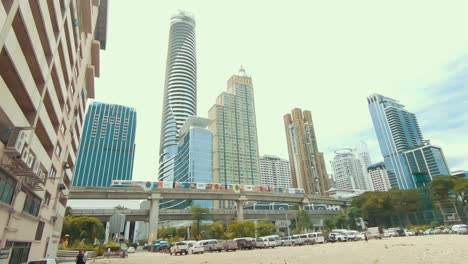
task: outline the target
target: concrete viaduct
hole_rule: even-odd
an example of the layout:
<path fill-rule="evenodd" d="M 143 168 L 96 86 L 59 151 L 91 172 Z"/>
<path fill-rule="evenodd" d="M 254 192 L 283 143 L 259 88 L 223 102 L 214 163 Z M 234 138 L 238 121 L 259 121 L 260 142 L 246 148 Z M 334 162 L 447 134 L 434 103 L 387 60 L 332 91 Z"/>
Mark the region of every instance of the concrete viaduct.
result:
<path fill-rule="evenodd" d="M 145 217 L 149 215 L 149 229 L 157 238 L 158 220 L 165 215 L 167 210 L 160 210 L 159 206 L 161 199 L 174 200 L 224 200 L 236 202 L 236 215 L 238 220 L 244 220 L 244 215 L 243 204 L 249 201 L 262 202 L 271 202 L 294 203 L 299 205 L 299 208 L 303 208 L 307 204 L 313 203 L 315 204 L 338 205 L 346 208 L 348 201 L 339 199 L 314 195 L 267 192 L 233 191 L 234 190 L 209 190 L 187 189 L 154 189 L 149 191 L 123 188 L 82 188 L 76 187 L 71 189 L 69 199 L 77 200 L 80 199 L 103 200 L 107 199 L 120 200 L 150 200 L 150 206 L 149 212 L 140 212 L 140 217 Z M 250 219 L 254 218 L 255 213 L 251 214 L 249 211 Z M 284 218 L 285 212 L 280 213 Z M 268 214 L 272 216 L 276 214 Z"/>

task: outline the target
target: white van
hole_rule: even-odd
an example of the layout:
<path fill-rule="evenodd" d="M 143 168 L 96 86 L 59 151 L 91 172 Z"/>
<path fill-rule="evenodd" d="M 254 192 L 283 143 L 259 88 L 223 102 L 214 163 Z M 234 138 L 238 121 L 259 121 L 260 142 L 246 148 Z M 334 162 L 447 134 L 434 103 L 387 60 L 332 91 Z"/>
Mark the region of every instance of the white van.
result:
<path fill-rule="evenodd" d="M 323 234 L 320 232 L 316 232 L 312 233 L 308 233 L 309 237 L 312 237 L 315 241 L 315 243 L 324 243 L 325 241 Z"/>
<path fill-rule="evenodd" d="M 466 234 L 468 231 L 468 225 L 464 224 L 456 224 L 451 227 L 451 230 L 456 234 Z"/>
<path fill-rule="evenodd" d="M 279 235 L 272 235 L 268 236 L 265 236 L 265 238 L 273 238 L 275 242 L 275 246 L 281 246 L 282 243 L 281 238 Z"/>

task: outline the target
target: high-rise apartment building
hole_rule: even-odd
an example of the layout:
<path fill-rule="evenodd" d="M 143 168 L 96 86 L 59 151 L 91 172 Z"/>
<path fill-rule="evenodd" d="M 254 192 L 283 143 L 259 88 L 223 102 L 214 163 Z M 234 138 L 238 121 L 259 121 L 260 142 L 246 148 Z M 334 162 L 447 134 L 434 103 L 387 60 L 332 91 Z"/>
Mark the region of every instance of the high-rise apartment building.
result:
<path fill-rule="evenodd" d="M 319 152 L 312 117 L 310 111 L 303 111 L 298 108 L 292 109 L 292 114 L 285 114 L 284 120 L 288 149 L 292 182 L 293 187 L 298 188 L 303 188 L 307 194 L 313 194 L 326 195 L 329 188 L 329 180 L 327 175 L 323 153 Z"/>
<path fill-rule="evenodd" d="M 260 157 L 260 171 L 261 185 L 269 186 L 276 188 L 290 188 L 292 184 L 291 178 L 289 161 L 272 155 L 265 155 Z"/>
<path fill-rule="evenodd" d="M 195 21 L 192 15 L 182 12 L 180 12 L 171 18 L 170 26 L 168 50 L 166 66 L 166 72 L 162 113 L 160 146 L 159 159 L 159 180 L 169 181 L 173 181 L 174 173 L 174 162 L 178 147 L 178 136 L 179 130 L 189 116 L 195 116 L 197 112 L 197 75 L 195 29 Z"/>
<path fill-rule="evenodd" d="M 372 164 L 368 150 L 367 144 L 365 142 L 361 141 L 360 140 L 359 146 L 354 150 L 358 159 L 360 161 L 362 169 L 367 190 L 373 190 L 372 185 L 373 187 L 370 177 L 368 177 L 368 173 L 367 168 Z"/>
<path fill-rule="evenodd" d="M 335 156 L 331 163 L 333 170 L 333 172 L 336 189 L 343 190 L 372 190 L 372 186 L 369 185 L 370 180 L 367 180 L 367 174 L 363 169 L 363 165 L 360 158 L 356 154 L 356 152 L 348 148 L 335 151 Z"/>
<path fill-rule="evenodd" d="M 107 187 L 111 185 L 112 180 L 131 180 L 133 172 L 133 165 L 135 150 L 136 112 L 134 108 L 119 105 L 103 103 L 94 101 L 88 108 L 85 119 L 81 142 L 77 159 L 77 164 L 73 178 L 72 186 Z"/>
<path fill-rule="evenodd" d="M 367 168 L 368 172 L 368 174 L 372 182 L 373 190 L 376 191 L 387 191 L 391 189 L 392 188 L 390 184 L 385 166 L 385 163 L 381 162 L 378 163 L 374 164 L 373 164 Z"/>
<path fill-rule="evenodd" d="M 106 45 L 107 0 L 97 1 L 86 0 L 78 1 L 26 1 L 12 0 L 0 2 L 0 247 L 2 251 L 2 261 L 11 264 L 17 264 L 45 258 L 55 258 L 61 234 L 67 201 L 80 141 L 87 98 L 94 98 L 94 78 L 100 76 L 100 49 Z"/>
<path fill-rule="evenodd" d="M 212 134 L 208 127 L 210 120 L 205 118 L 190 116 L 180 130 L 179 135 L 180 138 L 178 148 L 178 153 L 175 160 L 174 182 L 213 183 L 213 161 L 212 157 L 213 153 L 212 142 Z M 194 200 L 190 204 L 209 208 L 213 208 L 213 201 Z"/>
<path fill-rule="evenodd" d="M 259 165 L 259 158 L 254 96 L 251 76 L 250 78 L 242 67 L 237 75 L 233 75 L 228 81 L 227 92 L 223 92 L 217 99 L 216 103 L 209 111 L 209 117 L 211 120 L 210 128 L 213 134 L 213 178 L 214 182 L 229 184 L 243 184 L 256 185 L 260 184 Z"/>
<path fill-rule="evenodd" d="M 402 189 L 410 189 L 416 187 L 414 180 L 415 173 L 427 173 L 420 168 L 416 171 L 414 167 L 410 170 L 407 158 L 404 152 L 419 148 L 424 145 L 423 137 L 416 116 L 412 113 L 407 111 L 402 104 L 395 100 L 375 93 L 367 98 L 369 109 L 379 144 L 384 160 L 390 182 L 392 186 Z M 439 166 L 438 171 L 448 171 L 443 155 L 439 154 L 434 154 L 434 159 L 437 160 L 436 166 Z M 431 178 L 435 175 L 427 175 Z M 434 173 L 437 170 L 433 169 Z"/>

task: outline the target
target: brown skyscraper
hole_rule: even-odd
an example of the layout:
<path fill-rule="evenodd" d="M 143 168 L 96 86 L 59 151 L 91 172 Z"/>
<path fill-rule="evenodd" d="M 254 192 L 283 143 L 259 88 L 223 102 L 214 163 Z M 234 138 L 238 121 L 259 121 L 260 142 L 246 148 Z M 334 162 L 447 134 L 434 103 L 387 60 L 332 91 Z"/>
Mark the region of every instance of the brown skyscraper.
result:
<path fill-rule="evenodd" d="M 318 152 L 317 141 L 312 120 L 311 111 L 303 111 L 298 108 L 292 109 L 292 114 L 287 113 L 284 117 L 285 130 L 287 139 L 292 181 L 293 187 L 298 188 L 303 188 L 307 194 L 312 194 L 327 195 L 326 191 L 329 189 L 329 183 L 325 165 L 323 153 Z"/>

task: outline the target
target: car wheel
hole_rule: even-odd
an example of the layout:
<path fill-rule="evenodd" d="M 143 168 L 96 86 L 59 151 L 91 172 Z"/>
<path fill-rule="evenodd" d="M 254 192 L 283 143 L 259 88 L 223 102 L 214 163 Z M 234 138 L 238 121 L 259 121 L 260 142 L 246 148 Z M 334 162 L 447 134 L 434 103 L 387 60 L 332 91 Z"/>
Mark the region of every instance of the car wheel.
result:
<path fill-rule="evenodd" d="M 295 246 L 296 245 L 294 241 L 292 244 L 292 246 Z"/>

